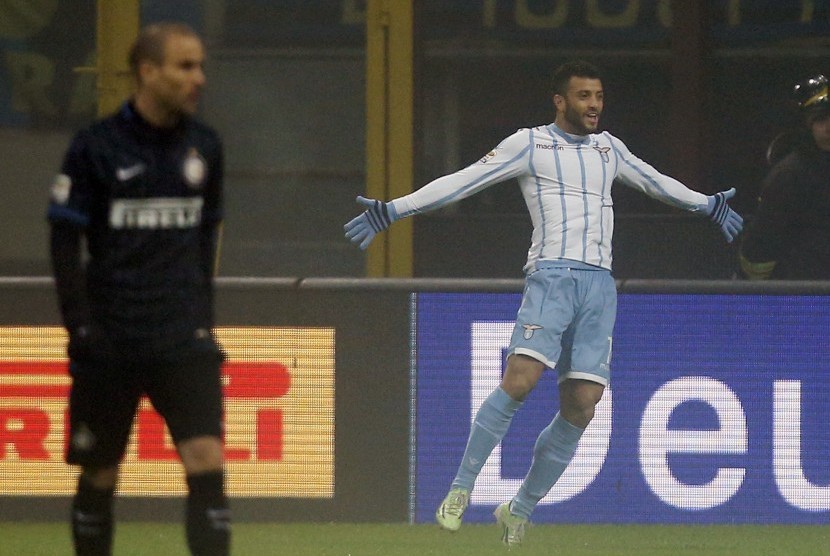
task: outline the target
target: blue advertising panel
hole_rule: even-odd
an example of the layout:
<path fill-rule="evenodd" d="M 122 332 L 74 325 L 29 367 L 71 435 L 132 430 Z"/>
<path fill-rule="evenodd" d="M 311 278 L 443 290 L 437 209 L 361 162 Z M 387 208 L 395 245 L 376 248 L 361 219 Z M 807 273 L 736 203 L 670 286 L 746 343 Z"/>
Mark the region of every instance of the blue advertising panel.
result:
<path fill-rule="evenodd" d="M 532 521 L 567 523 L 827 523 L 830 518 L 830 392 L 827 379 L 830 369 L 830 296 L 621 294 L 613 344 L 611 383 L 567 471 L 532 515 Z M 505 351 L 521 296 L 517 294 L 482 294 L 418 293 L 415 304 L 415 443 L 413 520 L 428 523 L 449 487 L 462 456 L 475 411 L 501 378 Z M 488 459 L 474 489 L 465 522 L 490 522 L 495 505 L 512 498 L 529 466 L 535 438 L 559 410 L 554 375 L 547 371 L 514 419 L 507 437 Z"/>

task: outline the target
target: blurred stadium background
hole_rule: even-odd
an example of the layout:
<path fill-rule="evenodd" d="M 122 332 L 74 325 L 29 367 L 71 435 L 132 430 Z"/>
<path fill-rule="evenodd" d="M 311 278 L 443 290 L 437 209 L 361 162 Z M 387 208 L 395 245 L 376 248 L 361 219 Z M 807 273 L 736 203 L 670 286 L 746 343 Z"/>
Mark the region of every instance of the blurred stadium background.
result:
<path fill-rule="evenodd" d="M 469 331 L 477 317 L 501 330 L 516 302 L 530 229 L 518 189 L 507 182 L 443 211 L 419 217 L 390 230 L 389 240 L 365 255 L 342 239 L 342 224 L 357 213 L 355 195 L 396 196 L 479 158 L 514 129 L 552 121 L 548 79 L 557 64 L 579 56 L 603 68 L 607 102 L 602 124 L 652 165 L 706 193 L 736 186 L 738 210 L 751 219 L 770 139 L 792 124 L 791 85 L 806 75 L 830 71 L 830 4 L 817 0 L 0 0 L 0 189 L 0 480 L 0 521 L 63 521 L 73 477 L 61 462 L 65 378 L 62 334 L 49 278 L 45 208 L 51 181 L 73 132 L 121 101 L 129 88 L 121 56 L 140 24 L 170 19 L 188 22 L 205 37 L 209 57 L 202 117 L 221 131 L 226 145 L 226 221 L 219 276 L 218 312 L 223 340 L 229 348 L 229 437 L 234 510 L 241 522 L 425 522 L 465 433 L 417 420 L 423 405 L 459 400 L 446 411 L 468 411 L 471 393 L 470 341 L 428 335 L 459 316 Z M 619 186 L 616 191 L 615 270 L 628 311 L 620 368 L 635 372 L 653 365 L 652 386 L 621 384 L 610 463 L 590 494 L 607 502 L 603 522 L 817 524 L 828 517 L 826 403 L 828 388 L 815 361 L 827 361 L 828 285 L 760 287 L 733 281 L 736 253 L 711 226 Z M 724 392 L 732 392 L 747 416 L 748 448 L 727 447 L 729 461 L 748 472 L 739 493 L 716 491 L 709 511 L 653 504 L 638 461 L 638 420 L 661 384 L 700 373 L 716 379 L 673 403 L 700 402 L 679 415 L 690 428 L 740 427 L 703 407 Z M 169 444 L 149 408 L 140 417 L 118 508 L 120 519 L 179 522 L 181 486 Z M 638 529 L 626 554 L 817 554 L 828 538 L 821 528 L 719 530 L 703 527 L 657 538 L 652 530 Z M 783 463 L 803 474 L 787 502 L 758 504 L 774 491 L 774 403 L 791 402 L 796 382 L 812 385 L 804 393 L 804 453 Z M 430 531 L 413 540 L 405 530 L 366 529 L 332 534 L 344 544 L 290 553 L 345 554 L 341 547 L 357 546 L 359 554 L 391 554 L 395 539 L 422 554 L 440 553 Z M 572 553 L 607 553 L 608 528 L 563 530 Z M 677 483 L 706 486 L 719 469 L 694 454 L 670 464 L 687 473 Z M 429 354 L 461 364 L 464 380 L 438 369 L 448 381 L 428 390 Z M 291 534 L 310 539 L 316 530 L 242 529 L 267 547 Z M 661 333 L 695 354 L 680 364 L 649 344 Z M 741 356 L 724 363 L 710 356 L 738 343 Z M 526 455 L 534 427 L 508 449 Z M 62 553 L 68 546 L 68 537 L 31 554 Z M 481 298 L 423 296 L 447 292 L 484 292 Z M 726 304 L 740 316 L 709 321 Z M 475 527 L 463 542 L 482 555 Z M 781 353 L 800 353 L 787 369 L 779 370 Z M 510 474 L 524 465 L 519 459 L 503 460 Z M 9 528 L 9 540 L 39 529 Z M 813 307 L 809 323 L 793 308 Z M 498 361 L 499 338 L 486 346 Z M 728 335 L 738 322 L 748 337 Z M 776 409 L 794 417 L 800 405 Z M 541 420 L 552 410 L 541 400 Z M 433 491 L 415 492 L 431 479 Z M 363 277 L 403 279 L 377 283 Z"/>
<path fill-rule="evenodd" d="M 736 186 L 738 207 L 750 217 L 764 169 L 765 146 L 792 118 L 789 94 L 795 80 L 828 68 L 828 5 L 816 0 L 712 0 L 686 3 L 667 0 L 406 0 L 383 3 L 394 26 L 389 38 L 393 106 L 390 154 L 411 161 L 411 172 L 390 184 L 393 192 L 415 186 L 474 161 L 516 128 L 548 122 L 553 118 L 547 84 L 553 68 L 566 59 L 582 56 L 603 68 L 608 101 L 602 125 L 624 139 L 632 150 L 660 169 L 707 193 Z M 128 14 L 137 9 L 141 24 L 163 19 L 186 20 L 206 37 L 210 55 L 203 116 L 223 133 L 227 146 L 227 227 L 220 274 L 227 276 L 365 276 L 366 257 L 342 240 L 341 225 L 358 210 L 353 201 L 377 169 L 376 134 L 367 141 L 367 123 L 384 108 L 367 84 L 378 68 L 366 61 L 382 60 L 374 42 L 367 48 L 367 0 L 101 0 L 108 13 L 102 50 L 118 53 L 131 38 Z M 5 0 L 0 6 L 0 151 L 4 156 L 0 232 L 6 240 L 0 246 L 0 274 L 48 275 L 43 217 L 47 191 L 72 132 L 95 117 L 98 92 L 111 104 L 111 89 L 96 90 L 96 73 L 77 69 L 95 66 L 97 3 L 93 0 Z M 508 182 L 448 210 L 413 220 L 412 248 L 398 249 L 399 257 L 411 258 L 412 277 L 520 277 L 530 230 L 517 188 Z M 616 277 L 621 278 L 729 278 L 734 270 L 734 255 L 705 224 L 621 187 L 617 189 Z M 124 61 L 116 58 L 106 71 L 116 71 Z M 378 16 L 368 31 L 383 29 Z"/>

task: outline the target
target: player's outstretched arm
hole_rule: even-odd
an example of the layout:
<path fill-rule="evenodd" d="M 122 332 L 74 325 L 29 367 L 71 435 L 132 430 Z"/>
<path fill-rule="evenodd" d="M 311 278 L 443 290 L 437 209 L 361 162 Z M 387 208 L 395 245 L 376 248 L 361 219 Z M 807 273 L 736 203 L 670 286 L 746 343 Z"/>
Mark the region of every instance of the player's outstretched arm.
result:
<path fill-rule="evenodd" d="M 709 218 L 717 224 L 727 241 L 731 243 L 740 233 L 743 227 L 743 218 L 729 206 L 727 201 L 735 196 L 735 187 L 728 190 L 717 193 L 711 196 L 707 196 L 707 206 L 706 210 Z"/>
<path fill-rule="evenodd" d="M 399 218 L 393 204 L 357 196 L 356 202 L 368 208 L 362 213 L 344 225 L 345 237 L 364 250 L 369 246 L 375 235 L 385 230 Z"/>

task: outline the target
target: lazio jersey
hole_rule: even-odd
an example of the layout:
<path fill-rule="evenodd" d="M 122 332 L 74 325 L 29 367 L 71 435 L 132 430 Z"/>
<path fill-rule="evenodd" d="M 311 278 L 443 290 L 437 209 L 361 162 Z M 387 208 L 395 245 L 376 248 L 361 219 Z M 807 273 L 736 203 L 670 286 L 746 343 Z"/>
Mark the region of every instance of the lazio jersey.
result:
<path fill-rule="evenodd" d="M 517 179 L 532 221 L 533 231 L 525 271 L 532 271 L 539 260 L 571 260 L 610 270 L 612 266 L 613 204 L 611 194 L 613 182 L 618 181 L 675 207 L 704 214 L 708 203 L 705 195 L 691 190 L 678 181 L 661 173 L 631 153 L 622 141 L 607 132 L 582 136 L 568 134 L 554 124 L 519 130 L 505 139 L 493 150 L 477 162 L 455 173 L 438 178 L 416 191 L 391 202 L 399 217 L 430 211 L 470 196 L 494 184 L 513 178 Z"/>

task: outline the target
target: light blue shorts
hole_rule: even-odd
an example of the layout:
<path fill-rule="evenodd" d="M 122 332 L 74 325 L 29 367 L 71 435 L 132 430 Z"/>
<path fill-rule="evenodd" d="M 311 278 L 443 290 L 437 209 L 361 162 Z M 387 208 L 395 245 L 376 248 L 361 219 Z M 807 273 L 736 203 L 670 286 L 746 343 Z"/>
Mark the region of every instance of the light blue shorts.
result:
<path fill-rule="evenodd" d="M 602 269 L 568 268 L 563 261 L 537 263 L 537 269 L 527 275 L 523 297 L 507 353 L 526 355 L 557 371 L 559 382 L 569 379 L 582 379 L 608 385 L 610 378 L 610 364 L 613 330 L 616 316 L 617 296 L 615 282 L 610 272 Z"/>

